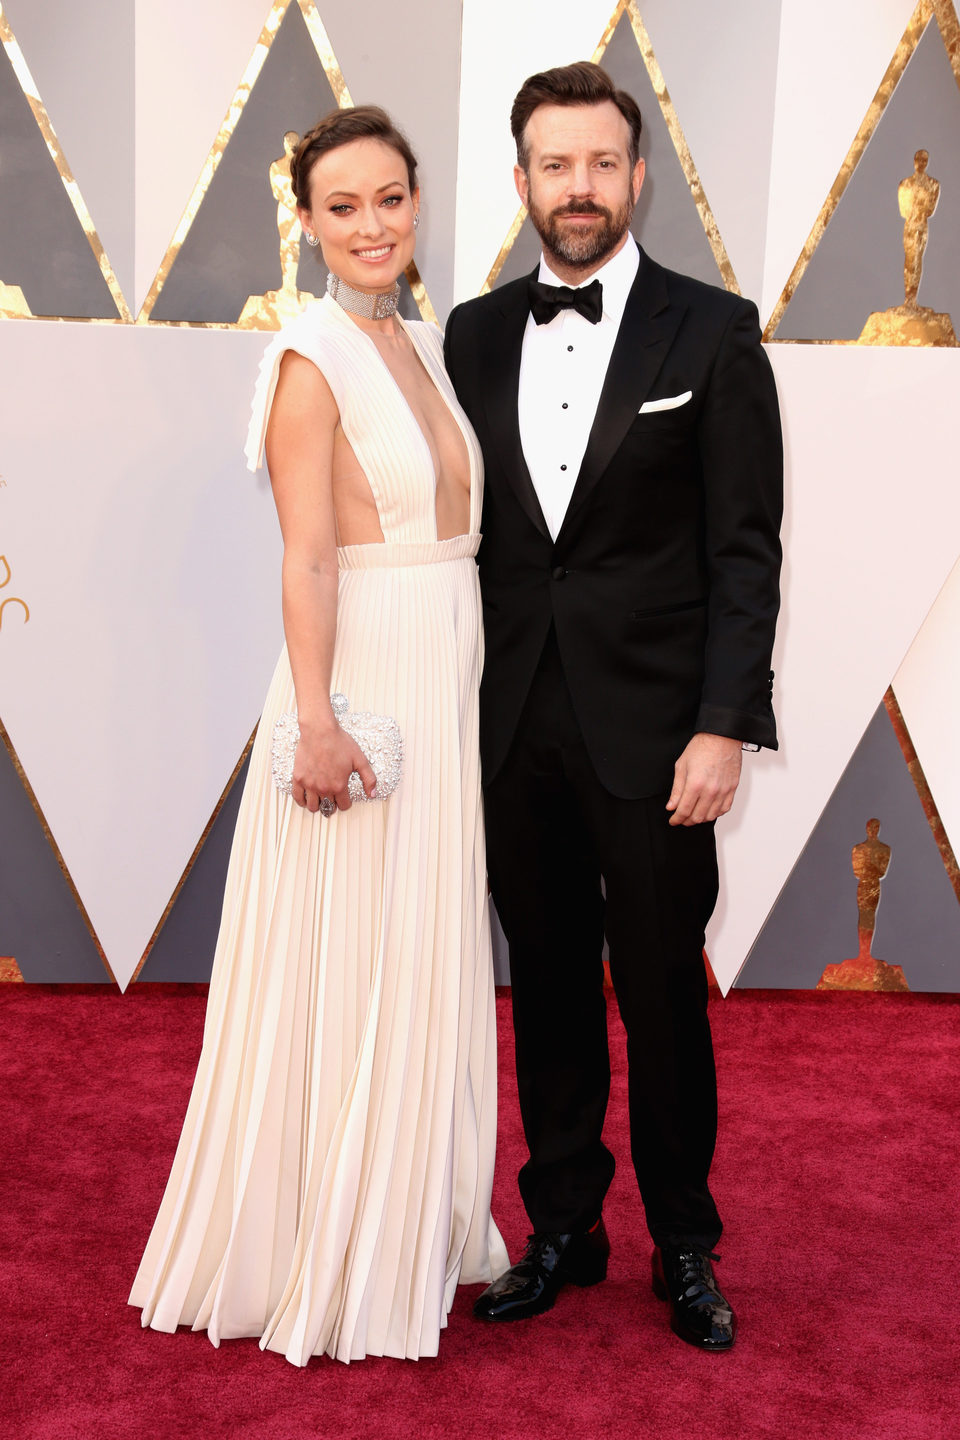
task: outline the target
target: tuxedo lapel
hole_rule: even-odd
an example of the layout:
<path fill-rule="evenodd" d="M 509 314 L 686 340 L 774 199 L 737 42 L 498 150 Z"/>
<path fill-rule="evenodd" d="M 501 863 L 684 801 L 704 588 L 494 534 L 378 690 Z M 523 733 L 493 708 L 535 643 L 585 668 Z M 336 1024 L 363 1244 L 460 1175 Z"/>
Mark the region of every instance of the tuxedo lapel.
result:
<path fill-rule="evenodd" d="M 618 449 L 657 377 L 684 314 L 684 307 L 670 304 L 664 270 L 641 251 L 641 262 L 636 279 L 629 293 L 580 470 L 558 538 L 559 543 L 573 518 L 600 478 Z"/>
<path fill-rule="evenodd" d="M 503 473 L 507 476 L 524 511 L 539 531 L 549 539 L 549 533 L 523 452 L 519 426 L 518 399 L 522 344 L 529 310 L 525 280 L 507 288 L 500 299 L 500 325 L 487 328 L 482 371 L 485 378 L 484 404 L 488 415 L 490 432 L 497 451 Z"/>

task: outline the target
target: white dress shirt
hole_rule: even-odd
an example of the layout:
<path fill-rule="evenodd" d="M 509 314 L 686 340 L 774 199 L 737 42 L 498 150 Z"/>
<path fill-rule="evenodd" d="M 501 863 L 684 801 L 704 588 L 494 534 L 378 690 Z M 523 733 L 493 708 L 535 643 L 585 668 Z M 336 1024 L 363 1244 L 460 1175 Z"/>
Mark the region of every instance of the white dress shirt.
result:
<path fill-rule="evenodd" d="M 603 312 L 600 322 L 593 324 L 573 309 L 562 310 L 550 323 L 538 326 L 530 314 L 522 342 L 518 403 L 520 436 L 525 459 L 550 535 L 557 539 L 581 465 L 626 301 L 639 267 L 639 249 L 630 237 L 620 251 L 584 282 L 601 281 Z M 563 285 L 541 256 L 538 280 L 551 285 Z"/>

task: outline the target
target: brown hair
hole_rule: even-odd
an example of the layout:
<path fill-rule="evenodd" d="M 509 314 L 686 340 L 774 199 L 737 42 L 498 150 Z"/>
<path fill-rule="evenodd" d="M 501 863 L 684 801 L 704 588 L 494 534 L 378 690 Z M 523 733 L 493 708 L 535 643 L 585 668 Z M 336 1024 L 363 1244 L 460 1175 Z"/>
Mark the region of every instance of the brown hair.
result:
<path fill-rule="evenodd" d="M 631 167 L 637 163 L 642 122 L 639 106 L 630 94 L 617 88 L 608 74 L 599 65 L 584 61 L 538 73 L 526 79 L 514 101 L 510 118 L 511 130 L 516 144 L 518 164 L 526 171 L 529 164 L 529 150 L 525 134 L 530 117 L 539 106 L 549 104 L 568 106 L 593 105 L 609 101 L 615 105 L 627 122 L 630 132 L 629 154 Z"/>
<path fill-rule="evenodd" d="M 313 167 L 320 156 L 355 140 L 370 138 L 380 140 L 398 153 L 406 165 L 410 191 L 417 187 L 417 161 L 408 141 L 383 109 L 372 104 L 347 108 L 338 108 L 324 116 L 301 140 L 291 162 L 291 182 L 298 205 L 305 210 L 310 210 L 310 178 Z"/>

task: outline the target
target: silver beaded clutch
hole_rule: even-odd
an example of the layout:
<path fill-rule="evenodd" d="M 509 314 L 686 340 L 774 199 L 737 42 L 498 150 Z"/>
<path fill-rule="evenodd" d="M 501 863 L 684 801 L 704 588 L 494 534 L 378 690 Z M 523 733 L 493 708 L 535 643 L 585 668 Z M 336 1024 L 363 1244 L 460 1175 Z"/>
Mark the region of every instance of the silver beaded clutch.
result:
<path fill-rule="evenodd" d="M 363 751 L 376 776 L 376 787 L 373 796 L 366 795 L 358 771 L 349 776 L 348 791 L 351 801 L 385 800 L 394 792 L 400 780 L 402 771 L 403 744 L 399 726 L 393 718 L 364 711 L 350 712 L 348 699 L 338 692 L 330 696 L 333 713 L 342 729 L 354 739 Z M 271 754 L 273 779 L 278 790 L 285 795 L 292 794 L 292 776 L 295 753 L 300 736 L 296 713 L 285 712 L 278 718 L 273 731 Z"/>

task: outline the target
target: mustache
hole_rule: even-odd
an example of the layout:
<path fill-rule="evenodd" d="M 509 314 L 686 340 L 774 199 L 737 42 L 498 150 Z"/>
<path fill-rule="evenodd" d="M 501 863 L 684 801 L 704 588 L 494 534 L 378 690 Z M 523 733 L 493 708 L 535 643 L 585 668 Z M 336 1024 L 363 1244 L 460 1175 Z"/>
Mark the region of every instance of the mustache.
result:
<path fill-rule="evenodd" d="M 598 206 L 590 202 L 580 202 L 572 201 L 561 209 L 557 209 L 552 212 L 555 218 L 574 215 L 587 215 L 612 219 L 611 211 L 604 207 Z"/>

